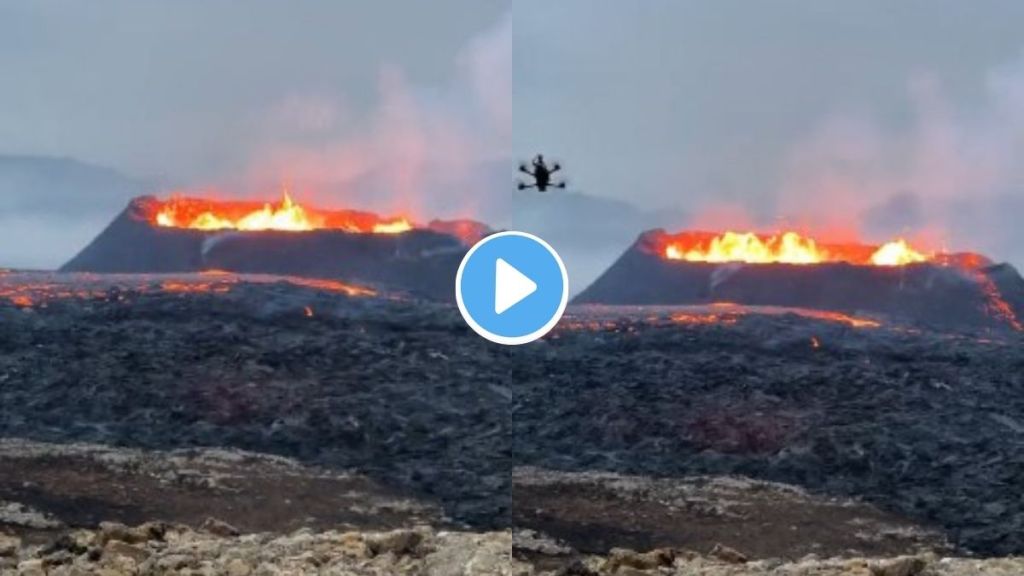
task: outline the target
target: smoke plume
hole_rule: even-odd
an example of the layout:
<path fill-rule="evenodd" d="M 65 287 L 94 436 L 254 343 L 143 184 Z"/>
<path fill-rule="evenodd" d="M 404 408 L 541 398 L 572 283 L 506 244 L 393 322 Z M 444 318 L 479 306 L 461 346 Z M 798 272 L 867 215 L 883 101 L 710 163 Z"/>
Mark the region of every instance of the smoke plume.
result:
<path fill-rule="evenodd" d="M 419 217 L 472 217 L 481 211 L 482 196 L 491 189 L 488 170 L 498 159 L 508 161 L 511 129 L 508 32 L 500 25 L 471 41 L 457 59 L 452 81 L 448 85 L 428 88 L 411 83 L 399 65 L 384 65 L 379 73 L 377 106 L 367 118 L 352 118 L 341 101 L 314 94 L 290 95 L 264 113 L 266 120 L 253 145 L 242 181 L 226 173 L 221 187 L 245 190 L 273 190 L 283 183 L 298 199 L 327 206 L 350 206 Z"/>
<path fill-rule="evenodd" d="M 875 240 L 904 235 L 934 249 L 974 250 L 1001 260 L 1024 261 L 1024 227 L 1019 226 L 1024 207 L 1024 99 L 1024 55 L 1019 60 L 991 71 L 981 92 L 984 101 L 970 112 L 959 109 L 944 94 L 941 83 L 925 74 L 908 81 L 907 96 L 912 114 L 904 126 L 887 125 L 867 115 L 835 115 L 820 125 L 814 133 L 794 147 L 786 165 L 785 176 L 777 196 L 776 212 L 797 225 L 826 234 L 858 234 Z"/>

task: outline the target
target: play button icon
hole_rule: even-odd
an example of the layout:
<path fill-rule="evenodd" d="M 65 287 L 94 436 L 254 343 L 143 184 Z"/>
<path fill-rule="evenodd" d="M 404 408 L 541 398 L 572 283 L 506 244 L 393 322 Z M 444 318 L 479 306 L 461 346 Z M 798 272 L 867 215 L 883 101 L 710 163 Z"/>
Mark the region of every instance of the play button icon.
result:
<path fill-rule="evenodd" d="M 456 277 L 456 300 L 461 313 L 469 326 L 482 337 L 497 343 L 511 345 L 528 343 L 543 336 L 557 323 L 565 309 L 568 298 L 568 281 L 564 264 L 551 246 L 536 236 L 523 232 L 509 231 L 488 236 L 472 247 L 463 259 Z"/>
<path fill-rule="evenodd" d="M 537 284 L 525 275 L 501 258 L 497 258 L 495 271 L 495 313 L 500 315 L 537 290 Z"/>

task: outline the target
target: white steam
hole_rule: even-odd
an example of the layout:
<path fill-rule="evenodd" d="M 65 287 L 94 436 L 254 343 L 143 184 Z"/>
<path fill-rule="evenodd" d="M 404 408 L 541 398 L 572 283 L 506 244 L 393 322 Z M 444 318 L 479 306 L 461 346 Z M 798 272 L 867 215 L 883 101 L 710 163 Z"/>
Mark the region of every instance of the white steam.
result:
<path fill-rule="evenodd" d="M 941 84 L 924 75 L 909 82 L 908 95 L 913 113 L 904 126 L 892 127 L 867 116 L 835 116 L 820 126 L 816 132 L 793 149 L 777 199 L 776 212 L 797 225 L 822 232 L 859 234 L 875 241 L 902 234 L 937 249 L 981 251 L 998 260 L 1024 261 L 1024 228 L 1020 224 L 1024 209 L 1024 56 L 1012 64 L 992 70 L 981 93 L 982 102 L 969 112 L 957 108 L 943 93 Z"/>
<path fill-rule="evenodd" d="M 291 95 L 269 109 L 258 142 L 253 145 L 244 180 L 224 183 L 224 187 L 269 191 L 285 183 L 298 199 L 329 206 L 345 206 L 423 217 L 469 217 L 479 212 L 480 195 L 489 189 L 486 170 L 496 159 L 509 157 L 511 125 L 509 42 L 507 26 L 502 25 L 470 41 L 455 63 L 452 81 L 445 86 L 428 89 L 411 83 L 400 66 L 383 66 L 378 79 L 379 102 L 367 118 L 353 118 L 344 102 L 321 95 Z"/>

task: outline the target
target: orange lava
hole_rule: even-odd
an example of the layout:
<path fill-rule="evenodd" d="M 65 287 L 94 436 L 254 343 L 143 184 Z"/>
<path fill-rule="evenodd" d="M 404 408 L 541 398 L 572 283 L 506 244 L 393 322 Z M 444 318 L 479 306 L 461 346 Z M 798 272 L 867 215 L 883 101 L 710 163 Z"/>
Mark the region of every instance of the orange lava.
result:
<path fill-rule="evenodd" d="M 690 325 L 707 325 L 714 324 L 731 325 L 736 324 L 740 317 L 753 314 L 774 315 L 789 313 L 816 320 L 839 323 L 855 328 L 878 328 L 882 326 L 881 322 L 873 319 L 851 316 L 840 312 L 798 308 L 759 306 L 743 306 L 728 302 L 718 302 L 708 305 L 712 308 L 722 309 L 722 312 L 703 312 L 700 307 L 695 311 L 677 312 L 669 317 L 675 323 Z"/>
<path fill-rule="evenodd" d="M 814 239 L 791 231 L 774 234 L 726 231 L 720 234 L 696 232 L 686 232 L 674 235 L 665 235 L 658 252 L 667 259 L 714 263 L 737 262 L 761 264 L 775 263 L 794 264 L 816 264 L 828 262 L 844 262 L 863 265 L 896 266 L 929 261 L 930 257 L 913 248 L 903 239 L 897 239 L 879 246 L 857 245 L 821 244 Z"/>
<path fill-rule="evenodd" d="M 50 302 L 62 300 L 101 300 L 129 303 L 126 292 L 137 294 L 165 293 L 170 294 L 226 294 L 243 284 L 263 284 L 284 283 L 304 288 L 330 292 L 352 297 L 374 297 L 378 293 L 370 288 L 333 280 L 255 274 L 251 275 L 239 275 L 216 270 L 211 270 L 196 274 L 184 274 L 171 276 L 154 274 L 121 274 L 99 276 L 88 274 L 15 273 L 0 275 L 0 301 L 5 300 L 22 309 L 45 308 Z"/>
<path fill-rule="evenodd" d="M 293 277 L 286 277 L 285 281 L 294 285 L 326 291 L 341 293 L 351 296 L 374 296 L 378 293 L 372 289 L 342 282 L 334 280 Z"/>
<path fill-rule="evenodd" d="M 992 279 L 983 273 L 977 272 L 974 276 L 981 286 L 986 299 L 986 307 L 989 314 L 1004 321 L 1008 324 L 1016 331 L 1024 331 L 1024 325 L 1008 302 L 1003 297 L 1001 292 Z"/>
<path fill-rule="evenodd" d="M 200 275 L 209 276 L 233 276 L 237 274 L 226 270 L 218 269 L 213 269 L 209 269 L 203 270 L 199 272 Z"/>
<path fill-rule="evenodd" d="M 0 300 L 6 300 L 20 308 L 26 309 L 38 307 L 45 307 L 48 301 L 62 299 L 82 299 L 103 298 L 108 295 L 108 289 L 89 286 L 76 286 L 63 283 L 50 281 L 28 282 L 23 283 L 18 281 L 20 274 L 12 274 L 4 276 L 4 281 L 0 283 Z"/>
<path fill-rule="evenodd" d="M 223 293 L 231 291 L 231 286 L 229 283 L 219 282 L 215 283 L 209 282 L 165 281 L 160 284 L 160 289 L 165 292 L 190 293 L 201 293 L 206 292 Z"/>
<path fill-rule="evenodd" d="M 175 197 L 158 203 L 147 217 L 151 223 L 162 227 L 194 229 L 208 231 L 230 230 L 253 231 L 264 231 L 268 230 L 298 232 L 324 229 L 339 230 L 357 233 L 395 234 L 413 230 L 413 224 L 405 217 L 383 218 L 373 213 L 343 210 L 320 210 L 295 203 L 285 190 L 279 203 L 263 203 L 247 201 L 221 201 L 182 197 Z"/>
<path fill-rule="evenodd" d="M 671 320 L 676 323 L 691 325 L 701 325 L 720 324 L 729 325 L 736 324 L 741 314 L 733 313 L 718 314 L 712 313 L 678 313 L 671 316 Z"/>
<path fill-rule="evenodd" d="M 876 328 L 881 327 L 881 323 L 875 320 L 850 316 L 839 312 L 814 310 L 809 309 L 807 310 L 801 310 L 800 315 L 811 318 L 826 321 L 846 324 L 855 328 Z"/>
<path fill-rule="evenodd" d="M 19 307 L 31 307 L 33 304 L 33 300 L 29 296 L 23 295 L 13 295 L 9 297 L 13 304 Z"/>

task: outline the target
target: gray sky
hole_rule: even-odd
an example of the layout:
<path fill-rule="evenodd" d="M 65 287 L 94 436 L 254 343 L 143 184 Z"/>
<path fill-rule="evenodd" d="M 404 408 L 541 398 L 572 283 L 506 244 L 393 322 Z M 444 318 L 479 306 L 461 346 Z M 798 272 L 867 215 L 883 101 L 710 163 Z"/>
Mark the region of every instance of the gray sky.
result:
<path fill-rule="evenodd" d="M 137 190 L 217 187 L 223 195 L 268 196 L 284 181 L 321 204 L 353 204 L 432 215 L 477 215 L 497 225 L 530 228 L 536 221 L 517 221 L 547 209 L 534 197 L 508 202 L 513 163 L 541 149 L 563 161 L 575 191 L 612 202 L 579 232 L 588 243 L 605 228 L 605 248 L 592 266 L 599 269 L 647 225 L 775 228 L 783 222 L 825 235 L 859 236 L 878 241 L 899 233 L 952 249 L 975 249 L 1024 265 L 1024 235 L 1016 219 L 1024 208 L 1024 4 L 1016 0 L 716 1 L 654 0 L 279 2 L 101 2 L 3 2 L 0 11 L 0 153 L 68 157 L 125 174 L 133 183 L 104 186 L 101 179 L 88 186 L 0 175 L 0 193 L 15 199 L 0 206 L 0 264 L 54 266 L 70 256 Z M 572 218 L 573 201 L 551 204 L 545 223 Z M 31 255 L 3 246 L 27 235 L 37 243 Z"/>
<path fill-rule="evenodd" d="M 261 0 L 240 2 L 218 0 L 60 2 L 42 1 L 0 3 L 0 67 L 5 75 L 0 107 L 7 112 L 0 126 L 0 146 L 10 152 L 66 155 L 119 169 L 131 174 L 197 182 L 244 170 L 259 146 L 300 139 L 312 146 L 363 127 L 365 117 L 379 106 L 382 76 L 390 71 L 409 84 L 431 90 L 451 83 L 458 72 L 457 57 L 475 37 L 494 25 L 504 9 L 502 2 L 479 1 L 408 2 L 399 0 L 282 2 Z"/>
<path fill-rule="evenodd" d="M 575 181 L 594 193 L 612 195 L 649 206 L 669 204 L 689 210 L 695 224 L 720 225 L 748 221 L 755 227 L 771 227 L 781 220 L 826 233 L 844 229 L 876 241 L 899 232 L 955 248 L 975 248 L 1024 263 L 1023 235 L 1013 216 L 1024 209 L 1024 36 L 1024 3 L 1013 1 L 771 1 L 767 2 L 650 0 L 642 2 L 572 0 L 532 9 L 517 3 L 512 19 L 515 73 L 514 119 L 516 140 L 555 150 L 572 161 Z"/>

